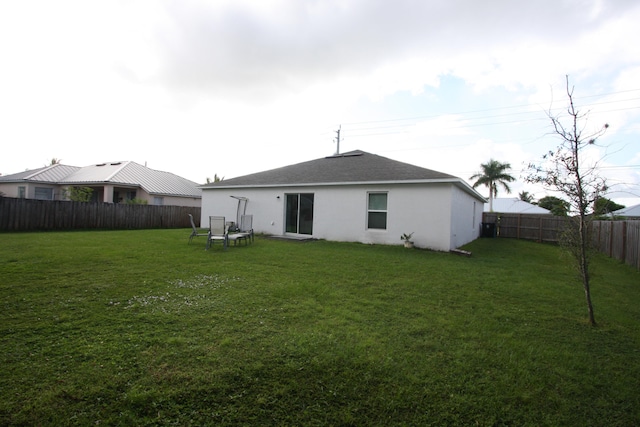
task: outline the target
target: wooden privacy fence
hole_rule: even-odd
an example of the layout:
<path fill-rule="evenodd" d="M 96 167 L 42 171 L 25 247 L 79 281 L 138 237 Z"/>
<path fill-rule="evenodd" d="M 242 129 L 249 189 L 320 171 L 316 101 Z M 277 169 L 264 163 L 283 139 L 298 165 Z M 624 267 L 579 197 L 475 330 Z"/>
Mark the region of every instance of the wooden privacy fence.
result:
<path fill-rule="evenodd" d="M 501 237 L 534 240 L 540 242 L 550 242 L 557 243 L 563 230 L 570 222 L 572 218 L 543 215 L 494 213 L 484 212 L 483 217 L 483 235 L 486 235 L 487 224 L 492 225 L 491 230 L 495 230 L 494 237 Z M 609 256 L 622 261 L 640 270 L 640 220 L 619 220 L 615 221 L 591 221 L 593 241 L 596 248 Z"/>
<path fill-rule="evenodd" d="M 187 228 L 191 227 L 188 214 L 192 214 L 197 226 L 200 218 L 201 207 L 167 206 L 78 202 L 66 201 L 53 201 L 0 197 L 0 231 L 66 230 L 77 229 L 141 229 L 164 228 Z"/>
<path fill-rule="evenodd" d="M 624 221 L 594 221 L 593 226 L 594 239 L 597 249 L 611 257 L 621 260 L 628 264 L 636 267 L 640 271 L 640 220 L 626 220 Z"/>
<path fill-rule="evenodd" d="M 495 224 L 496 233 L 496 237 L 504 237 L 521 239 L 534 240 L 541 242 L 558 242 L 559 230 L 562 230 L 569 219 L 565 217 L 560 217 L 548 215 L 503 214 L 499 213 L 493 213 L 484 212 L 483 217 L 483 223 Z"/>

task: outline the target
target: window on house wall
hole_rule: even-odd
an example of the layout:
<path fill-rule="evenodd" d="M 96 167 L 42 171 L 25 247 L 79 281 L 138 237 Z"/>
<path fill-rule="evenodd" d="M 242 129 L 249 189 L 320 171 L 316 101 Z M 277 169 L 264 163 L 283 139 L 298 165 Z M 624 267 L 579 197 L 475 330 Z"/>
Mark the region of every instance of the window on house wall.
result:
<path fill-rule="evenodd" d="M 378 192 L 374 193 L 368 193 L 367 229 L 387 229 L 387 198 L 388 194 L 385 192 L 383 193 Z"/>
<path fill-rule="evenodd" d="M 164 197 L 154 197 L 153 204 L 159 206 L 165 205 L 164 204 Z"/>
<path fill-rule="evenodd" d="M 19 186 L 18 189 L 18 198 L 25 198 L 26 196 L 26 187 L 24 186 Z"/>
<path fill-rule="evenodd" d="M 35 187 L 35 199 L 42 200 L 53 200 L 53 189 L 51 188 Z"/>

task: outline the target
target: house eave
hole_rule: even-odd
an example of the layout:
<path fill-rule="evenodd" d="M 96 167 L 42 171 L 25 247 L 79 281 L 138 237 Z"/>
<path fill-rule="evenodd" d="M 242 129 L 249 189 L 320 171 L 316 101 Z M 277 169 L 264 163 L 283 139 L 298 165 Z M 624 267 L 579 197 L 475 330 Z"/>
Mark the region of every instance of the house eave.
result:
<path fill-rule="evenodd" d="M 441 179 L 427 179 L 405 180 L 369 181 L 328 182 L 296 183 L 253 184 L 225 185 L 220 183 L 214 186 L 198 186 L 202 191 L 224 189 L 246 189 L 269 188 L 299 188 L 322 187 L 355 186 L 386 185 L 404 185 L 427 184 L 452 184 L 457 186 L 466 192 L 484 203 L 488 200 L 481 195 L 464 181 L 458 178 L 443 178 Z"/>
<path fill-rule="evenodd" d="M 199 186 L 203 190 L 226 189 L 259 188 L 274 188 L 297 187 L 315 187 L 338 186 L 351 186 L 374 185 L 414 184 L 443 182 L 452 181 L 450 180 L 390 180 L 388 181 L 356 181 L 334 182 L 320 182 L 298 183 L 284 183 L 262 184 L 248 184 L 226 185 L 222 184 L 213 186 Z"/>

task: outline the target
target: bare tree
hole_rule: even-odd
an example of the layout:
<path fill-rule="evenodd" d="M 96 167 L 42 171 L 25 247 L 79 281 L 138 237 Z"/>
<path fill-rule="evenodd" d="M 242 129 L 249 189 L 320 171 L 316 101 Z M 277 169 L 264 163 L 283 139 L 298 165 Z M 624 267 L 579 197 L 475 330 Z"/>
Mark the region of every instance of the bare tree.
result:
<path fill-rule="evenodd" d="M 543 156 L 543 163 L 529 165 L 530 172 L 527 178 L 528 182 L 541 184 L 547 188 L 559 192 L 568 201 L 574 214 L 571 224 L 563 236 L 562 241 L 577 263 L 587 303 L 589 323 L 594 326 L 596 325 L 590 290 L 590 267 L 591 235 L 589 231 L 590 213 L 593 212 L 595 201 L 607 191 L 606 181 L 598 173 L 598 162 L 587 162 L 585 150 L 595 145 L 598 138 L 602 136 L 608 127 L 608 123 L 595 131 L 586 131 L 588 113 L 582 113 L 575 107 L 573 94 L 574 89 L 569 83 L 569 77 L 566 76 L 566 93 L 569 100 L 565 115 L 552 115 L 551 109 L 547 114 L 553 125 L 553 134 L 559 137 L 560 142 L 557 148 Z"/>

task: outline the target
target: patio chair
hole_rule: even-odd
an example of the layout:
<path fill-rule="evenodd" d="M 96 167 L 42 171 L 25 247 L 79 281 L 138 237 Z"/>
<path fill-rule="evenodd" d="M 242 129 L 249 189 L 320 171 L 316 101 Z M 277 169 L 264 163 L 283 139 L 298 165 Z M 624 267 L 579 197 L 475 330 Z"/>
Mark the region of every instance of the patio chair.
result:
<path fill-rule="evenodd" d="M 191 235 L 189 237 L 189 243 L 188 241 L 189 245 L 194 237 L 203 236 L 208 236 L 208 232 L 206 232 L 203 230 L 198 230 L 198 229 L 195 224 L 192 214 L 188 214 L 190 221 L 192 229 Z"/>
<path fill-rule="evenodd" d="M 216 241 L 221 241 L 223 245 L 224 250 L 226 250 L 228 245 L 228 234 L 225 222 L 225 217 L 221 216 L 210 216 L 209 219 L 210 226 L 207 240 L 207 244 L 206 249 L 208 250 L 212 243 Z"/>
<path fill-rule="evenodd" d="M 229 234 L 229 240 L 233 240 L 235 246 L 237 241 L 244 240 L 245 244 L 249 241 L 253 242 L 252 216 L 253 215 L 242 215 L 238 232 L 234 232 L 233 234 Z"/>
<path fill-rule="evenodd" d="M 254 233 L 252 224 L 252 220 L 253 216 L 251 215 L 243 215 L 241 216 L 240 227 L 240 233 L 246 236 L 246 238 L 250 239 L 252 243 L 254 239 Z"/>

